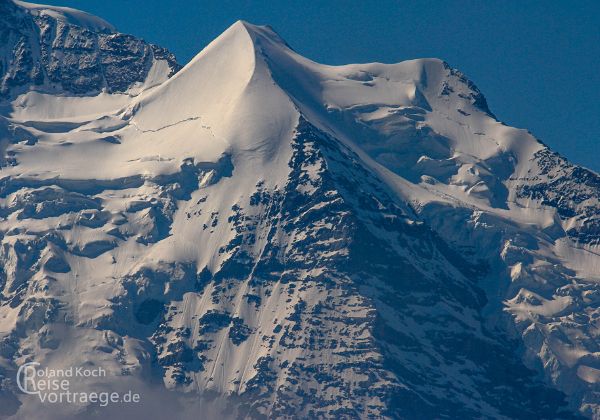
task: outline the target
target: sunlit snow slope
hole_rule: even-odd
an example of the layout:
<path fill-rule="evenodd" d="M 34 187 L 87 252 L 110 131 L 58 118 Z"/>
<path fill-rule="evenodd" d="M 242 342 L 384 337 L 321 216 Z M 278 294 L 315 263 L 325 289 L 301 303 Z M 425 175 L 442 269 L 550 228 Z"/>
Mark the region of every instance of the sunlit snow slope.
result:
<path fill-rule="evenodd" d="M 35 400 L 19 394 L 12 380 L 19 365 L 32 360 L 53 367 L 87 364 L 104 367 L 111 374 L 80 385 L 88 388 L 131 386 L 185 400 L 178 413 L 197 419 L 197 404 L 212 409 L 216 416 L 262 418 L 549 418 L 600 417 L 598 336 L 600 208 L 600 176 L 564 160 L 526 132 L 497 122 L 481 93 L 463 75 L 438 59 L 422 59 L 393 64 L 320 65 L 298 55 L 269 28 L 237 21 L 176 74 L 165 62 L 123 89 L 53 90 L 47 84 L 27 83 L 4 94 L 0 130 L 0 374 L 6 378 L 0 396 L 2 414 L 18 417 L 96 412 L 89 406 L 40 407 Z M 69 24 L 94 38 L 115 28 L 87 17 Z M 56 16 L 18 1 L 12 13 Z"/>

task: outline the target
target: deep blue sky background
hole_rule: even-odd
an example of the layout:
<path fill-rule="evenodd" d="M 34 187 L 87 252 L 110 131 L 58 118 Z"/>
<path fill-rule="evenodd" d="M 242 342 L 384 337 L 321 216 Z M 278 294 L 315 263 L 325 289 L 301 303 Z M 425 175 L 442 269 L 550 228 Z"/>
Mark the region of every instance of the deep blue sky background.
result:
<path fill-rule="evenodd" d="M 269 24 L 298 52 L 316 61 L 329 64 L 378 61 L 393 62 L 422 57 L 440 57 L 466 74 L 484 93 L 492 110 L 500 120 L 517 127 L 526 128 L 543 141 L 573 161 L 600 171 L 600 0 L 494 1 L 451 1 L 381 0 L 373 2 L 348 0 L 325 1 L 191 0 L 48 0 L 44 3 L 75 7 L 105 18 L 123 32 L 130 33 L 171 49 L 182 64 L 187 62 L 209 42 L 236 20 L 243 19 L 256 24 Z"/>

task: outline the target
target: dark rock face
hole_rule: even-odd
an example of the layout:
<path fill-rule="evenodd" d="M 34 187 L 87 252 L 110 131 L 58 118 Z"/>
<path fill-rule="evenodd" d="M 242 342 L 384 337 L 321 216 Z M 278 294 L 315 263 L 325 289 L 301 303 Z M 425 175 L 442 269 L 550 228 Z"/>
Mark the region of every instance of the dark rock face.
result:
<path fill-rule="evenodd" d="M 567 235 L 574 240 L 583 244 L 596 245 L 600 244 L 600 216 L 598 212 L 598 199 L 600 195 L 600 176 L 592 171 L 572 164 L 558 154 L 545 147 L 536 153 L 532 159 L 533 167 L 538 169 L 539 176 L 522 183 L 518 189 L 518 197 L 540 200 L 542 204 L 556 208 L 557 213 L 562 220 L 574 220 L 573 227 L 566 231 Z"/>
<path fill-rule="evenodd" d="M 145 81 L 152 66 L 157 60 L 165 60 L 170 70 L 169 77 L 180 69 L 173 54 L 165 49 L 129 35 L 115 33 L 109 28 L 102 29 L 88 28 L 67 22 L 48 14 L 35 13 L 18 6 L 11 1 L 3 1 L 0 5 L 0 69 L 0 98 L 9 98 L 16 94 L 32 89 L 53 93 L 65 93 L 81 95 L 94 94 L 104 90 L 108 92 L 125 92 L 136 83 L 141 83 Z"/>
<path fill-rule="evenodd" d="M 155 299 L 147 299 L 141 303 L 139 307 L 135 313 L 136 320 L 140 323 L 145 325 L 149 324 L 155 320 L 164 310 L 164 303 Z"/>
<path fill-rule="evenodd" d="M 495 417 L 524 418 L 537 416 L 570 418 L 562 393 L 549 389 L 510 349 L 518 345 L 508 338 L 485 329 L 482 312 L 486 303 L 483 291 L 477 285 L 477 268 L 454 253 L 425 224 L 409 222 L 412 216 L 402 209 L 349 148 L 302 120 L 295 136 L 287 185 L 274 192 L 265 191 L 260 183 L 247 202 L 236 205 L 226 222 L 237 234 L 222 251 L 231 255 L 217 272 L 202 274 L 202 289 L 188 272 L 177 278 L 174 271 L 164 278 L 187 286 L 178 293 L 195 295 L 198 300 L 210 300 L 214 308 L 196 316 L 197 322 L 179 327 L 185 312 L 181 307 L 169 307 L 151 337 L 165 379 L 181 387 L 191 386 L 218 367 L 219 350 L 231 342 L 236 350 L 248 352 L 247 343 L 260 343 L 264 355 L 246 354 L 253 374 L 238 386 L 236 416 L 252 418 L 318 417 L 333 418 L 417 418 L 443 416 L 477 417 L 482 409 L 471 402 L 481 400 Z M 269 325 L 256 325 L 262 313 L 275 306 L 273 295 L 279 296 L 278 317 Z M 250 250 L 260 238 L 269 238 L 259 256 L 252 256 Z M 162 284 L 161 273 L 146 271 L 153 284 Z M 244 289 L 251 298 L 235 304 L 238 289 Z M 250 315 L 248 319 L 234 315 L 234 310 Z M 261 217 L 252 216 L 257 208 Z"/>

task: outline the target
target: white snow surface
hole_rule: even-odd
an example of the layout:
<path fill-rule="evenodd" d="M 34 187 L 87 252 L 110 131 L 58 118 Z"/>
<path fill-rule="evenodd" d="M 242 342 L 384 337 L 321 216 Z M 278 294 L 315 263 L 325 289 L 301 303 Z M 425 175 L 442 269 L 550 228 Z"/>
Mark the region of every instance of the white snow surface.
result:
<path fill-rule="evenodd" d="M 12 1 L 19 6 L 28 10 L 33 13 L 41 16 L 46 15 L 50 16 L 55 19 L 63 21 L 67 23 L 83 27 L 93 31 L 102 31 L 107 30 L 113 32 L 117 31 L 114 26 L 103 19 L 80 10 L 67 7 L 60 7 L 48 5 L 38 4 L 17 0 L 8 0 Z"/>

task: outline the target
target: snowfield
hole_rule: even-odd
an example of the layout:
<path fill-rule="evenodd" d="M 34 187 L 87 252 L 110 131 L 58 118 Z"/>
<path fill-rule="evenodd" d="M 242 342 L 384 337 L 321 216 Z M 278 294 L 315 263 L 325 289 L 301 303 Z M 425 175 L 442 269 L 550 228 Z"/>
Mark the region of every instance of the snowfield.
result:
<path fill-rule="evenodd" d="M 271 28 L 237 21 L 181 69 L 170 52 L 119 32 L 108 23 L 79 11 L 9 1 L 0 5 L 0 28 L 8 41 L 0 50 L 0 417 L 29 418 L 166 415 L 174 410 L 183 418 L 197 418 L 198 412 L 216 418 L 600 418 L 600 176 L 559 156 L 527 132 L 498 122 L 476 85 L 440 59 L 417 59 L 394 64 L 321 65 L 298 55 Z M 54 369 L 72 366 L 103 367 L 109 374 L 77 383 L 78 389 L 138 389 L 143 405 L 102 409 L 90 404 L 45 405 L 19 391 L 14 379 L 19 366 L 32 361 Z M 60 34 L 51 44 L 39 33 Z"/>

